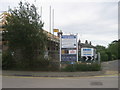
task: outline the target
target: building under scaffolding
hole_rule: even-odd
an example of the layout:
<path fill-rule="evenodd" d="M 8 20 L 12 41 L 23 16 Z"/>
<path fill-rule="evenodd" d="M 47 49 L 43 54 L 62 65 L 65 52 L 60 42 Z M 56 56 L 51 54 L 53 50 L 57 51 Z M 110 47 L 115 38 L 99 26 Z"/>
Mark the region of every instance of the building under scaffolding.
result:
<path fill-rule="evenodd" d="M 3 39 L 5 38 L 2 38 L 2 33 L 5 29 L 4 28 L 5 23 L 7 22 L 6 19 L 6 18 L 9 14 L 6 12 L 2 12 L 4 13 L 0 14 L 0 51 L 4 50 L 8 50 L 6 49 L 8 48 L 5 43 L 8 42 Z"/>
<path fill-rule="evenodd" d="M 60 42 L 59 37 L 52 34 L 51 33 L 44 30 L 44 33 L 46 33 L 48 37 L 47 45 L 45 46 L 47 46 L 46 55 L 47 56 L 48 56 L 53 59 L 55 60 L 59 60 L 59 44 Z"/>

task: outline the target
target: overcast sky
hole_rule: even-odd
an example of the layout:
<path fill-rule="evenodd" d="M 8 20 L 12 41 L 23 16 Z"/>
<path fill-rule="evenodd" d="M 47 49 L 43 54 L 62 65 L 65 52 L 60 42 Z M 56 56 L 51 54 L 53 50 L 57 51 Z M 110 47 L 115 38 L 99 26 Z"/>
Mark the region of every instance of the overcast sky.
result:
<path fill-rule="evenodd" d="M 36 5 L 38 9 L 38 13 L 40 14 L 40 9 L 42 5 L 42 19 L 45 24 L 44 25 L 44 29 L 48 31 L 49 31 L 49 8 L 51 4 L 51 8 L 54 9 L 54 28 L 57 28 L 63 31 L 65 35 L 66 34 L 72 33 L 74 34 L 78 33 L 78 36 L 81 41 L 81 42 L 85 42 L 85 40 L 91 41 L 93 45 L 101 45 L 106 46 L 114 40 L 117 40 L 118 38 L 118 1 L 120 0 L 21 0 L 22 1 L 27 1 L 32 4 L 32 3 Z M 11 8 L 17 7 L 20 0 L 5 0 L 0 0 L 0 12 L 8 10 L 8 5 Z"/>

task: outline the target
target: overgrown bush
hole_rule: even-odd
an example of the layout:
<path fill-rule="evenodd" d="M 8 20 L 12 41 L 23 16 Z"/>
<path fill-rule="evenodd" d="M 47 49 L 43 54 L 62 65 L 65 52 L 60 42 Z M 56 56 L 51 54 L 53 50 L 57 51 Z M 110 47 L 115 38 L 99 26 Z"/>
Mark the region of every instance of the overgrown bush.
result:
<path fill-rule="evenodd" d="M 100 71 L 101 69 L 101 65 L 99 64 L 94 63 L 92 64 L 81 63 L 81 64 L 68 65 L 64 68 L 61 70 L 64 71 L 72 72 L 77 71 Z"/>
<path fill-rule="evenodd" d="M 101 61 L 108 61 L 108 56 L 105 51 L 101 51 L 100 53 L 101 57 Z"/>
<path fill-rule="evenodd" d="M 3 52 L 2 57 L 2 69 L 11 69 L 14 65 L 14 61 L 12 55 L 9 51 L 5 51 L 7 52 Z"/>
<path fill-rule="evenodd" d="M 66 67 L 61 69 L 61 71 L 73 72 L 76 71 L 76 67 L 72 65 L 67 65 Z"/>

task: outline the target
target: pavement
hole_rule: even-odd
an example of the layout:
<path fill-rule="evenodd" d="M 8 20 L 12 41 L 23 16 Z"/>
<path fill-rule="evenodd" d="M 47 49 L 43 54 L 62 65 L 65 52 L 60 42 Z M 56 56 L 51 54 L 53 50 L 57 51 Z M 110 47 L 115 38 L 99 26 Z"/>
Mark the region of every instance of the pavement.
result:
<path fill-rule="evenodd" d="M 24 76 L 29 77 L 83 77 L 96 76 L 111 75 L 117 75 L 118 73 L 118 71 L 96 71 L 82 72 L 47 72 L 33 71 L 4 71 L 6 70 L 2 71 L 2 75 L 5 76 L 22 76 L 26 77 Z"/>
<path fill-rule="evenodd" d="M 41 71 L 43 72 L 39 71 L 15 71 L 3 70 L 2 72 L 2 76 L 19 76 L 34 77 L 82 77 L 97 76 L 112 75 L 118 75 L 118 66 L 117 68 L 118 63 L 117 65 L 118 60 L 116 60 L 114 61 L 106 62 L 102 63 L 102 71 L 96 71 L 82 72 L 45 72 Z"/>

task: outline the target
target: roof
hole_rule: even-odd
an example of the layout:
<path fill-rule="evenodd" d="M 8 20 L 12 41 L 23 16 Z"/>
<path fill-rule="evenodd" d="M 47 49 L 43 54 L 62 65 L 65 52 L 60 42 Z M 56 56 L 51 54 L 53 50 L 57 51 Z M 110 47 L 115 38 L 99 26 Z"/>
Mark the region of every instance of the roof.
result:
<path fill-rule="evenodd" d="M 95 48 L 95 46 L 88 44 L 80 43 L 80 46 L 83 47 L 91 48 Z"/>
<path fill-rule="evenodd" d="M 56 42 L 60 43 L 58 42 L 60 41 L 58 36 L 54 35 L 51 33 L 45 30 L 42 31 L 47 34 L 49 40 Z"/>

